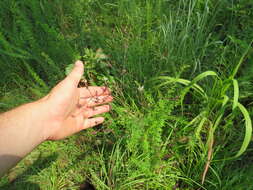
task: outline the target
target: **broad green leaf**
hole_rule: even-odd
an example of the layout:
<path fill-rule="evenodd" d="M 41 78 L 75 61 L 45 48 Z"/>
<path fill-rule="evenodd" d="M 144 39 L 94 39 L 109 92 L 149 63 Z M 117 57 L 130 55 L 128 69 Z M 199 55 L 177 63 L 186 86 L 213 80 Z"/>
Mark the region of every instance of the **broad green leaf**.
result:
<path fill-rule="evenodd" d="M 243 142 L 241 147 L 237 154 L 236 153 L 235 157 L 238 157 L 242 155 L 246 150 L 251 140 L 252 134 L 252 122 L 249 114 L 247 110 L 243 105 L 238 102 L 238 107 L 242 113 L 244 117 L 245 121 L 245 133 Z"/>

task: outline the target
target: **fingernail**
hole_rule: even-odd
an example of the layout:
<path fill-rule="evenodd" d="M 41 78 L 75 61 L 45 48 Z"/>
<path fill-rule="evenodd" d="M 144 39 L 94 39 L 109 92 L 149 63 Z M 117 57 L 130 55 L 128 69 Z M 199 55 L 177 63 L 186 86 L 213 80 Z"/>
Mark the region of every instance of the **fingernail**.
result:
<path fill-rule="evenodd" d="M 79 66 L 83 65 L 83 62 L 79 60 L 75 62 L 75 66 Z"/>
<path fill-rule="evenodd" d="M 101 117 L 97 119 L 98 124 L 99 123 L 103 123 L 105 119 L 102 117 Z"/>

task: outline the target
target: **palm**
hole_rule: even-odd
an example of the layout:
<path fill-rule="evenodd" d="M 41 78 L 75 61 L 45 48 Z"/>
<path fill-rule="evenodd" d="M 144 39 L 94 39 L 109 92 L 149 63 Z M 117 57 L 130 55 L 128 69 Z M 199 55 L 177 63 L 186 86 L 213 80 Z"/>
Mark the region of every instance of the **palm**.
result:
<path fill-rule="evenodd" d="M 83 129 L 89 128 L 101 123 L 104 121 L 104 117 L 90 118 L 96 115 L 106 112 L 110 111 L 110 106 L 106 105 L 98 106 L 109 102 L 113 99 L 110 95 L 110 91 L 104 87 L 89 87 L 77 88 L 77 85 L 82 75 L 81 67 L 80 70 L 74 69 L 70 75 L 66 79 L 61 82 L 52 90 L 48 96 L 48 98 L 50 101 L 50 106 L 54 108 L 51 115 L 53 119 L 51 120 L 56 120 L 57 125 L 55 125 L 51 132 L 49 139 L 54 140 L 61 139 L 65 137 L 75 133 Z"/>

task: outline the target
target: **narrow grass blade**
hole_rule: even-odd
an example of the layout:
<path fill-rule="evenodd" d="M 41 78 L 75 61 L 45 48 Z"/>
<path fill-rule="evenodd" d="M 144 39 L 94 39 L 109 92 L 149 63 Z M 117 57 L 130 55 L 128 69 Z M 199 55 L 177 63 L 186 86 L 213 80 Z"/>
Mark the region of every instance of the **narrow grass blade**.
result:
<path fill-rule="evenodd" d="M 200 74 L 192 80 L 192 83 L 195 83 L 203 79 L 204 78 L 208 77 L 209 76 L 214 76 L 218 77 L 218 75 L 213 71 L 206 71 Z"/>
<path fill-rule="evenodd" d="M 222 112 L 224 112 L 225 107 L 229 100 L 229 97 L 225 95 L 222 103 Z"/>
<path fill-rule="evenodd" d="M 249 114 L 247 110 L 242 104 L 238 103 L 238 107 L 242 113 L 244 117 L 245 121 L 245 134 L 243 142 L 241 147 L 237 154 L 236 153 L 235 158 L 241 156 L 246 150 L 251 140 L 252 134 L 252 122 Z"/>
<path fill-rule="evenodd" d="M 193 84 L 192 88 L 198 92 L 203 96 L 205 97 L 208 95 L 206 95 L 204 90 L 198 85 L 197 84 Z M 185 85 L 189 85 L 191 82 L 187 80 L 183 79 L 178 79 L 177 82 Z"/>
<path fill-rule="evenodd" d="M 225 107 L 229 100 L 228 96 L 225 95 L 222 103 L 222 107 L 220 111 L 219 110 L 219 114 L 216 115 L 218 115 L 217 119 L 216 119 L 214 124 L 214 128 L 213 133 L 219 125 L 222 118 L 225 112 L 225 108 L 227 107 Z"/>
<path fill-rule="evenodd" d="M 168 77 L 166 76 L 160 76 L 162 77 L 157 77 L 158 80 L 165 80 L 165 82 L 163 82 L 157 86 L 159 88 L 163 86 L 165 86 L 171 83 L 179 83 L 183 85 L 188 86 L 191 82 L 191 81 L 179 78 Z M 204 90 L 199 85 L 195 84 L 193 84 L 192 88 L 196 91 L 203 97 L 207 97 L 207 95 L 206 95 Z"/>
<path fill-rule="evenodd" d="M 201 118 L 201 114 L 198 115 L 189 122 L 184 128 L 185 129 L 192 125 L 193 125 Z"/>
<path fill-rule="evenodd" d="M 232 109 L 234 110 L 238 105 L 239 93 L 239 88 L 238 81 L 234 79 L 233 80 L 234 92 L 233 107 Z"/>
<path fill-rule="evenodd" d="M 251 48 L 251 43 L 252 45 L 253 40 L 252 40 L 243 54 L 238 63 L 236 67 L 233 72 L 232 76 L 230 77 L 234 78 L 238 71 L 242 63 L 247 56 L 248 53 Z"/>
<path fill-rule="evenodd" d="M 193 183 L 198 186 L 204 190 L 208 190 L 206 188 L 199 183 L 192 179 L 188 177 L 176 177 L 179 179 L 183 180 L 187 183 L 191 185 Z"/>
<path fill-rule="evenodd" d="M 195 135 L 197 139 L 201 142 L 203 142 L 201 140 L 200 133 L 207 119 L 206 117 L 203 117 L 196 129 Z"/>
<path fill-rule="evenodd" d="M 184 89 L 182 94 L 181 97 L 181 105 L 183 109 L 183 101 L 185 97 L 185 96 L 194 85 L 198 85 L 196 83 L 201 80 L 209 76 L 214 76 L 218 77 L 218 75 L 213 71 L 208 71 L 204 72 L 200 74 L 192 80 L 190 84 Z"/>
<path fill-rule="evenodd" d="M 206 149 L 208 150 L 207 160 L 204 171 L 202 175 L 202 184 L 204 184 L 206 177 L 208 171 L 212 160 L 213 151 L 214 137 L 214 133 L 216 129 L 219 125 L 222 118 L 225 112 L 226 106 L 229 100 L 228 96 L 225 95 L 223 99 L 222 106 L 220 110 L 217 115 L 218 117 L 216 119 L 214 124 L 210 126 L 209 133 L 206 145 Z M 203 122 L 205 122 L 204 120 Z"/>
<path fill-rule="evenodd" d="M 220 177 L 218 173 L 216 172 L 212 166 L 209 166 L 210 169 L 213 173 L 215 177 L 216 177 L 219 184 L 220 187 L 222 183 L 222 182 Z"/>

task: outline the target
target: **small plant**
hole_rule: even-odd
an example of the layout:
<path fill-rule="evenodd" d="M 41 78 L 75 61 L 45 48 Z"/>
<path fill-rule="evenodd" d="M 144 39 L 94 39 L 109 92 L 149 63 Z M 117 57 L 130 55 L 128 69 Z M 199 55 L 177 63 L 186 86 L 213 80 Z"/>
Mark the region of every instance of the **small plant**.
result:
<path fill-rule="evenodd" d="M 109 57 L 105 54 L 104 54 L 102 49 L 100 48 L 96 50 L 96 52 L 90 49 L 86 48 L 84 50 L 84 55 L 79 57 L 78 58 L 78 59 L 83 61 L 84 65 L 84 75 L 82 79 L 87 83 L 91 85 L 107 85 L 115 82 L 114 77 L 112 76 L 110 71 L 111 65 L 109 61 Z M 65 73 L 67 76 L 72 69 L 73 69 L 74 65 L 75 64 L 69 64 L 65 69 Z"/>

